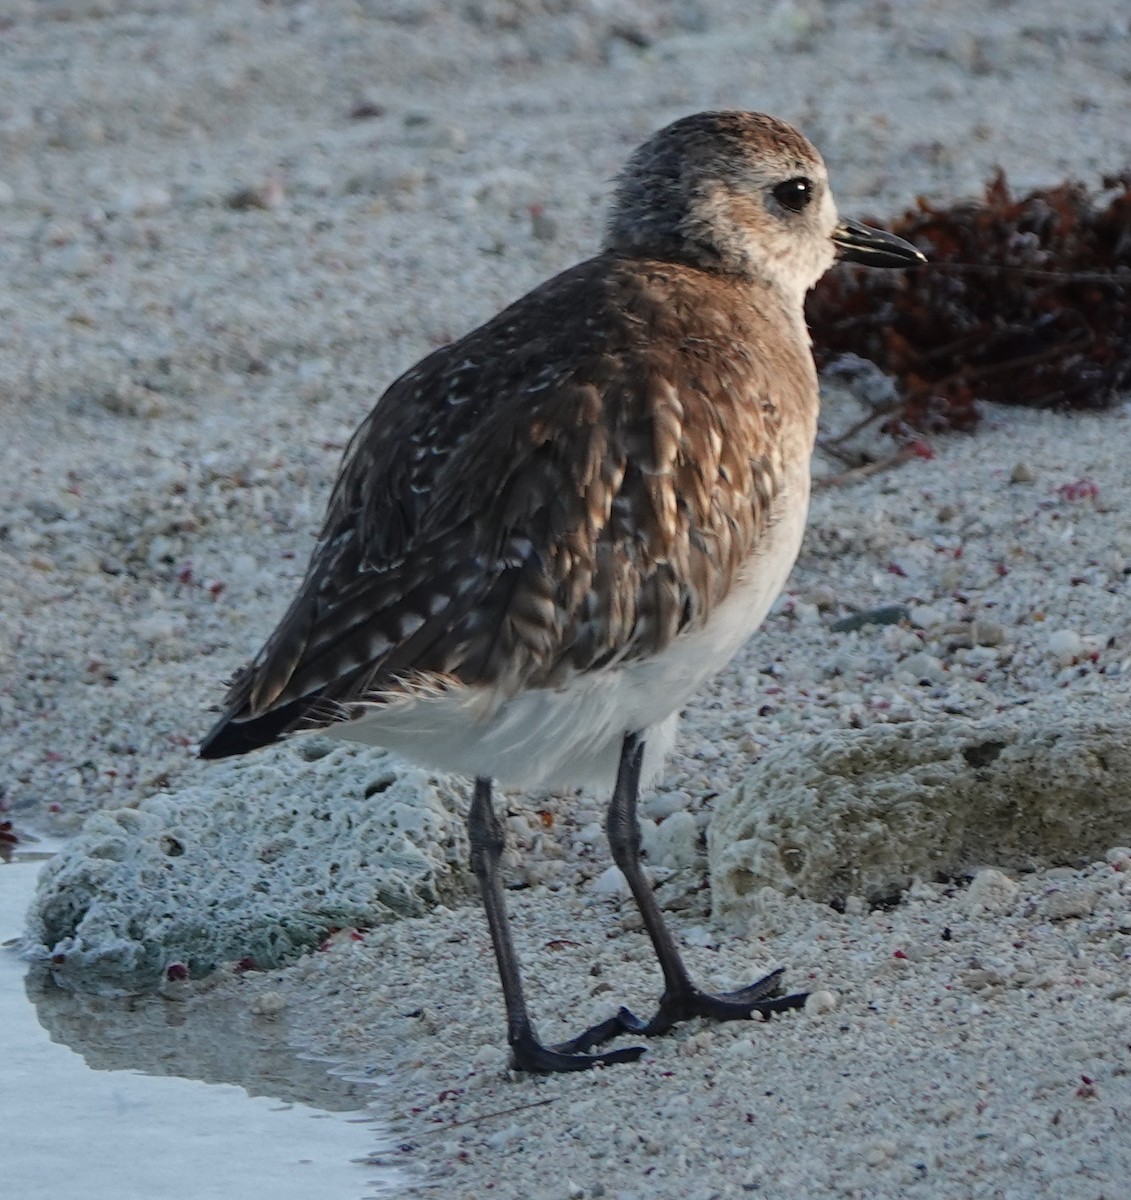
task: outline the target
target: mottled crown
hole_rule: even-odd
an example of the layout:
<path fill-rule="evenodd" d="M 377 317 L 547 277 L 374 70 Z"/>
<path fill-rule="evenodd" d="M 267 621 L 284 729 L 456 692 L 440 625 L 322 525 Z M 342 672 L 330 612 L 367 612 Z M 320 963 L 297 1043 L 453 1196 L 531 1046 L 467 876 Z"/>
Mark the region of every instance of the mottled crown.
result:
<path fill-rule="evenodd" d="M 831 237 L 837 214 L 828 192 L 827 173 L 819 153 L 803 135 L 786 123 L 764 114 L 740 111 L 702 112 L 679 120 L 659 131 L 632 154 L 618 179 L 606 230 L 605 249 L 617 252 L 686 262 L 715 271 L 758 278 L 803 294 L 833 261 Z M 802 213 L 787 210 L 775 199 L 774 188 L 798 177 L 812 182 L 814 202 Z"/>

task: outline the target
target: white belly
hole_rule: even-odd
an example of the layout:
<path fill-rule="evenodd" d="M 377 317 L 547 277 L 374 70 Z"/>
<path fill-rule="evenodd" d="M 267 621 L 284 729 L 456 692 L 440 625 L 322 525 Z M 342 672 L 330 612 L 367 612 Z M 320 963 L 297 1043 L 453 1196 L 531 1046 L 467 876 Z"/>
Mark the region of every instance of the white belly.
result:
<path fill-rule="evenodd" d="M 760 625 L 785 582 L 799 551 L 808 508 L 808 464 L 792 488 L 784 489 L 756 553 L 748 562 L 735 586 L 701 629 L 680 635 L 658 655 L 612 668 L 579 674 L 559 689 L 530 689 L 495 704 L 482 689 L 456 690 L 373 706 L 362 718 L 322 730 L 339 737 L 384 747 L 426 767 L 471 777 L 482 776 L 525 788 L 589 786 L 612 787 L 625 733 L 638 731 L 646 736 L 645 783 L 658 775 L 674 739 L 679 710 L 703 684 L 729 662 L 743 642 Z"/>

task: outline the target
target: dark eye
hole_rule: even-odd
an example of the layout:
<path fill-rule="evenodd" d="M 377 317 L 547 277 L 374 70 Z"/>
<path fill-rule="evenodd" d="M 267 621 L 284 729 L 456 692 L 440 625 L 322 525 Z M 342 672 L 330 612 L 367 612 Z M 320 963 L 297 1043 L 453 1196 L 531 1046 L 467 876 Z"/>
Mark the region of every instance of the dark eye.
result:
<path fill-rule="evenodd" d="M 783 207 L 793 212 L 800 212 L 809 204 L 813 197 L 813 183 L 805 177 L 796 177 L 773 187 L 773 196 Z"/>

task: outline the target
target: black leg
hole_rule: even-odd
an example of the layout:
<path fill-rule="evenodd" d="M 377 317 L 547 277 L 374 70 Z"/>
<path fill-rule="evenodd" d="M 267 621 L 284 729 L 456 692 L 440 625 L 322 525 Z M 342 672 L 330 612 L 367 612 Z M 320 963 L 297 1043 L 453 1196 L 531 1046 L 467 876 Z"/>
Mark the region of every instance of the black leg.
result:
<path fill-rule="evenodd" d="M 526 1008 L 519 965 L 510 934 L 504 895 L 498 868 L 504 845 L 504 830 L 493 808 L 490 779 L 478 778 L 475 783 L 473 800 L 467 823 L 471 850 L 470 863 L 479 884 L 496 958 L 506 1006 L 508 1042 L 511 1048 L 513 1067 L 534 1072 L 582 1071 L 595 1065 L 634 1061 L 644 1053 L 644 1047 L 631 1047 L 591 1055 L 547 1047 L 538 1040 Z"/>
<path fill-rule="evenodd" d="M 722 1020 L 749 1019 L 756 1013 L 766 1014 L 803 1006 L 807 994 L 780 995 L 782 968 L 744 988 L 721 994 L 709 994 L 696 987 L 690 978 L 641 865 L 640 831 L 636 810 L 644 743 L 638 734 L 628 734 L 624 741 L 615 789 L 607 813 L 606 828 L 612 856 L 626 878 L 656 952 L 665 986 L 656 1014 L 646 1023 L 623 1007 L 618 1014 L 567 1043 L 561 1050 L 584 1051 L 624 1032 L 646 1035 L 665 1032 L 677 1023 L 696 1015 Z"/>

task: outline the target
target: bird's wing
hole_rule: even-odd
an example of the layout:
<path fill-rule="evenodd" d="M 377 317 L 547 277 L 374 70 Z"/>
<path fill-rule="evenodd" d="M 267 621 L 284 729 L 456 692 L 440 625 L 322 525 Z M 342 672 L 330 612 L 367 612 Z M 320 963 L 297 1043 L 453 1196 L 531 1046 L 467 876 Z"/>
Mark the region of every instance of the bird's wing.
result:
<path fill-rule="evenodd" d="M 353 715 L 351 706 L 438 679 L 512 693 L 522 686 L 551 686 L 573 673 L 653 653 L 687 628 L 699 625 L 725 593 L 767 518 L 780 470 L 772 458 L 780 417 L 765 375 L 721 299 L 716 313 L 706 299 L 674 285 L 674 272 L 613 271 L 600 258 L 563 274 L 464 338 L 428 357 L 392 384 L 350 443 L 302 590 L 263 649 L 230 688 L 223 717 L 201 751 L 225 753 L 225 726 L 260 723 L 264 742 L 295 726 L 312 727 Z"/>

